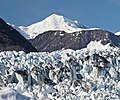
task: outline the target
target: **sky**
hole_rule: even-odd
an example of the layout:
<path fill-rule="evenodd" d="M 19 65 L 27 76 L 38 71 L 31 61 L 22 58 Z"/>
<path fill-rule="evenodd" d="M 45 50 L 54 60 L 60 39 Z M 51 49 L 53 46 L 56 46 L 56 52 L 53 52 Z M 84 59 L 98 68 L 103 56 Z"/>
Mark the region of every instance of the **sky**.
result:
<path fill-rule="evenodd" d="M 0 17 L 2 18 L 9 23 L 12 24 L 19 26 L 19 25 L 26 26 L 42 20 L 52 14 L 59 14 L 64 16 L 68 18 L 73 20 L 77 20 L 83 24 L 90 27 L 96 27 L 104 29 L 109 31 L 114 32 L 120 31 L 120 0 L 0 0 Z"/>

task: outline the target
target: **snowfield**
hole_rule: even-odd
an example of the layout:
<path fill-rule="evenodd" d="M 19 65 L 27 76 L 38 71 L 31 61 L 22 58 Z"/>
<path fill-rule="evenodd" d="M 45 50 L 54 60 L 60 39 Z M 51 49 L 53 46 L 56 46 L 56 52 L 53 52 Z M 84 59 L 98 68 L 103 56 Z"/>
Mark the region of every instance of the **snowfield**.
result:
<path fill-rule="evenodd" d="M 1 52 L 0 55 L 0 100 L 119 100 L 120 98 L 120 49 L 116 48 L 111 48 L 104 50 L 97 51 L 96 49 L 88 51 L 90 50 L 86 49 L 77 50 L 75 51 L 70 49 L 64 50 L 55 51 L 50 53 L 46 52 L 42 52 L 36 53 L 37 52 L 29 53 L 27 54 L 22 51 L 17 52 L 15 51 L 9 51 Z"/>

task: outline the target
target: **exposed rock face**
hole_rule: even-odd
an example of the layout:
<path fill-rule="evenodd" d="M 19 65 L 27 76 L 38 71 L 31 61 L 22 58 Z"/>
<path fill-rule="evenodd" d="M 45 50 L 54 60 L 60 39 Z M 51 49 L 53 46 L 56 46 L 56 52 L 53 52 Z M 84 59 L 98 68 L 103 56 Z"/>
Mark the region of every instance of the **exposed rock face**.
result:
<path fill-rule="evenodd" d="M 106 45 L 108 43 L 110 43 L 111 46 L 115 46 L 119 47 L 120 40 L 119 37 L 110 32 L 103 30 L 83 30 L 85 31 L 81 31 L 72 33 L 67 33 L 63 31 L 51 31 L 45 32 L 36 36 L 36 38 L 30 40 L 30 41 L 35 48 L 39 51 L 47 51 L 49 52 L 62 49 L 62 48 L 69 49 L 67 48 L 72 49 L 74 49 L 75 50 L 87 47 L 88 44 L 92 41 L 101 41 L 101 44 Z"/>
<path fill-rule="evenodd" d="M 17 31 L 14 29 L 9 25 L 2 19 L 0 17 L 0 51 L 12 51 L 10 50 L 22 51 L 20 50 L 27 52 L 37 51 L 23 36 Z"/>

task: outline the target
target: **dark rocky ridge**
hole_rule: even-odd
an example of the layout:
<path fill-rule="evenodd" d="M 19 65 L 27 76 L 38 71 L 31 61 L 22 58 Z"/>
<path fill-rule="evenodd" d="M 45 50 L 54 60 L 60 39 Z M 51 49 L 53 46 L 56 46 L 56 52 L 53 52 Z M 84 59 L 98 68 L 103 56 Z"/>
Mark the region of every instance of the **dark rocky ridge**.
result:
<path fill-rule="evenodd" d="M 63 31 L 51 31 L 45 32 L 41 34 L 40 34 L 35 38 L 30 40 L 30 41 L 35 48 L 39 51 L 47 51 L 49 52 L 62 49 L 62 48 L 69 49 L 67 48 L 74 49 L 74 50 L 81 49 L 87 47 L 88 43 L 90 43 L 92 41 L 100 41 L 101 39 L 101 43 L 104 45 L 107 45 L 105 44 L 110 43 L 111 46 L 115 46 L 119 47 L 120 39 L 119 37 L 108 31 L 102 30 L 85 30 L 83 31 L 71 33 L 67 33 Z"/>
<path fill-rule="evenodd" d="M 3 51 L 9 51 L 13 50 L 18 51 L 22 51 L 20 50 L 27 52 L 38 51 L 31 45 L 32 44 L 28 42 L 19 32 L 14 29 L 9 25 L 2 19 L 0 17 L 0 52 Z"/>

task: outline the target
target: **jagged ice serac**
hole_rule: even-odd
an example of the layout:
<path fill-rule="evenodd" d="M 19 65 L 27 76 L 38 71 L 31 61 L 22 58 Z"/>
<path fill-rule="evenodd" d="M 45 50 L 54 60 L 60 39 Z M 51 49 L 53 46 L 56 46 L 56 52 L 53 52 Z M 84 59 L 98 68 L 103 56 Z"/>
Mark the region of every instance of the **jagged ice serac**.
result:
<path fill-rule="evenodd" d="M 89 50 L 85 48 L 86 49 L 76 50 L 71 50 L 71 49 L 55 51 L 50 53 L 46 52 L 38 52 L 40 53 L 33 52 L 26 54 L 25 52 L 21 51 L 18 52 L 14 51 L 5 51 L 0 53 L 0 87 L 1 85 L 0 92 L 0 100 L 5 100 L 9 99 L 16 100 L 24 100 L 22 99 L 29 100 L 83 100 L 119 100 L 120 98 L 120 49 L 118 48 L 111 49 L 107 49 L 103 51 L 91 50 Z"/>

